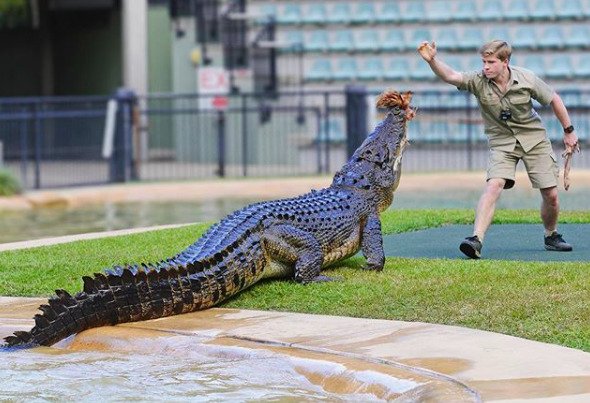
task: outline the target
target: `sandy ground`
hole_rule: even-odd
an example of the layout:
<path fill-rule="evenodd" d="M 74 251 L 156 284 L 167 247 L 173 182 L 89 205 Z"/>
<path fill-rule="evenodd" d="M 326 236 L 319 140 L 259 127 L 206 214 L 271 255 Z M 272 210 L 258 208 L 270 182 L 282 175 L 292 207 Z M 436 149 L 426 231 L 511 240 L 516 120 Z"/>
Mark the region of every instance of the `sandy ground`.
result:
<path fill-rule="evenodd" d="M 332 176 L 311 176 L 313 177 L 254 179 L 228 179 L 204 181 L 180 182 L 137 183 L 91 187 L 79 187 L 49 190 L 30 191 L 18 196 L 0 198 L 0 211 L 29 209 L 38 207 L 65 206 L 73 207 L 95 203 L 114 202 L 163 201 L 195 201 L 235 197 L 267 199 L 296 196 L 314 189 L 318 189 L 329 186 Z M 484 172 L 461 172 L 463 173 L 417 174 L 404 174 L 397 192 L 414 192 L 439 188 L 447 192 L 455 190 L 474 190 L 483 189 L 485 177 Z M 571 174 L 571 189 L 590 188 L 590 170 L 574 170 Z M 530 188 L 530 184 L 524 172 L 517 172 L 517 187 Z"/>

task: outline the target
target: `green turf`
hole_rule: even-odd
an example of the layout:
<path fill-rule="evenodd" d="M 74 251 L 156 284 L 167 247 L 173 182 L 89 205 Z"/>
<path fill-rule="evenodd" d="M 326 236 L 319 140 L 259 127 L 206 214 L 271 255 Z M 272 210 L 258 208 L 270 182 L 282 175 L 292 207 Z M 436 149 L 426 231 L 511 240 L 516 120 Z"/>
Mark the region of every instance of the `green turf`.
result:
<path fill-rule="evenodd" d="M 436 259 L 388 257 L 384 272 L 367 272 L 359 269 L 364 259 L 355 257 L 327 270 L 328 276 L 339 277 L 340 281 L 303 286 L 290 281 L 266 281 L 252 287 L 226 303 L 227 307 L 275 310 L 427 322 L 465 326 L 498 332 L 590 351 L 590 262 L 536 262 L 487 259 L 477 261 L 462 259 Z M 33 249 L 0 253 L 0 294 L 19 296 L 49 296 L 56 287 L 75 292 L 81 288 L 80 277 L 111 265 L 129 262 L 154 261 L 173 255 L 194 241 L 206 229 L 205 224 L 119 237 L 84 241 Z M 387 235 L 453 224 L 470 224 L 474 218 L 471 210 L 391 210 L 383 214 L 383 230 Z M 498 210 L 494 224 L 539 223 L 538 211 Z M 560 223 L 590 223 L 590 212 L 563 212 Z"/>

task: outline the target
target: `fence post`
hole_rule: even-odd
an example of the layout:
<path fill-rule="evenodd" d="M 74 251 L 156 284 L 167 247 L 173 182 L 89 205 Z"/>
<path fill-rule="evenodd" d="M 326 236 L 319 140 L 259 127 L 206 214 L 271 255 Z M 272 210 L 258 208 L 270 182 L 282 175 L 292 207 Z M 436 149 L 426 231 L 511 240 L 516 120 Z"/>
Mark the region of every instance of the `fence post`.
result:
<path fill-rule="evenodd" d="M 348 85 L 345 89 L 346 107 L 345 105 L 346 115 L 346 133 L 347 155 L 349 159 L 354 152 L 362 143 L 367 135 L 368 113 L 366 97 L 367 97 L 367 91 L 364 86 Z"/>
<path fill-rule="evenodd" d="M 222 110 L 217 111 L 217 112 L 218 137 L 218 172 L 217 172 L 220 177 L 225 177 L 225 112 Z"/>
<path fill-rule="evenodd" d="M 114 139 L 113 150 L 111 157 L 109 169 L 109 178 L 111 182 L 125 182 L 131 179 L 137 179 L 137 175 L 134 164 L 133 155 L 133 109 L 137 102 L 137 97 L 133 90 L 125 88 L 120 88 L 116 91 L 114 96 L 118 104 L 117 122 Z"/>

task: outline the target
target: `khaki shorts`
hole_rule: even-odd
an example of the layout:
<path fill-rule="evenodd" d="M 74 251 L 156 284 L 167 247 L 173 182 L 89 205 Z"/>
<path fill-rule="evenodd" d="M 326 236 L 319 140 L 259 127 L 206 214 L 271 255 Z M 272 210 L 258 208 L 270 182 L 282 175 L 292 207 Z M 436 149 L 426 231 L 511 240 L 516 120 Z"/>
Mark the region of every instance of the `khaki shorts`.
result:
<path fill-rule="evenodd" d="M 534 147 L 526 154 L 518 141 L 515 148 L 512 152 L 490 149 L 487 174 L 487 180 L 494 178 L 506 179 L 506 183 L 503 189 L 509 189 L 513 187 L 515 183 L 515 175 L 517 163 L 522 159 L 533 188 L 543 189 L 558 186 L 559 169 L 556 157 L 551 146 L 550 140 L 545 140 Z"/>

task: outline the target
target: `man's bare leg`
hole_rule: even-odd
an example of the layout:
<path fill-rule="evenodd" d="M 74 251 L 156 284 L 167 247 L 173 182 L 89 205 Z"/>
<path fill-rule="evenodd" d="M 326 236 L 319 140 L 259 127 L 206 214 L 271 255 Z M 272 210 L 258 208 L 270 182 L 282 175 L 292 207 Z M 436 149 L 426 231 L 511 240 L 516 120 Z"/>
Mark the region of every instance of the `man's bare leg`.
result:
<path fill-rule="evenodd" d="M 474 227 L 474 235 L 478 237 L 482 242 L 488 229 L 492 222 L 495 211 L 496 204 L 504 188 L 506 181 L 505 179 L 497 178 L 492 178 L 487 181 L 485 189 L 479 200 L 476 211 Z"/>
<path fill-rule="evenodd" d="M 540 189 L 542 197 L 541 210 L 541 216 L 545 230 L 545 236 L 551 235 L 555 231 L 557 227 L 558 218 L 559 212 L 559 204 L 557 188 L 556 186 L 548 188 Z"/>

